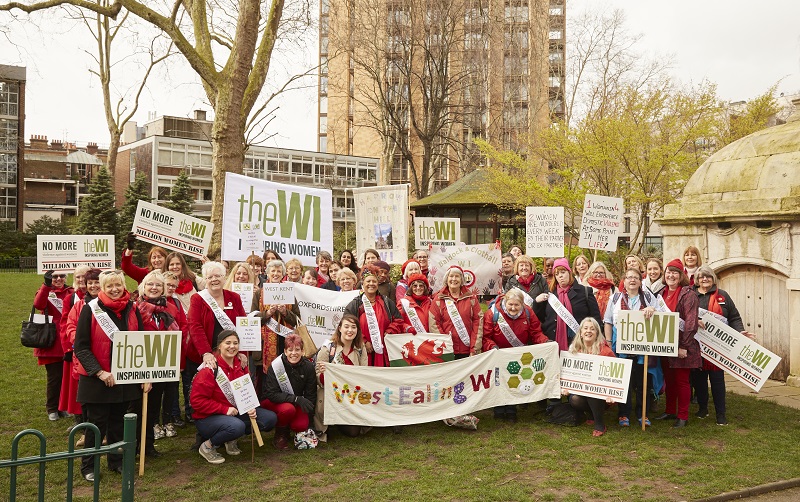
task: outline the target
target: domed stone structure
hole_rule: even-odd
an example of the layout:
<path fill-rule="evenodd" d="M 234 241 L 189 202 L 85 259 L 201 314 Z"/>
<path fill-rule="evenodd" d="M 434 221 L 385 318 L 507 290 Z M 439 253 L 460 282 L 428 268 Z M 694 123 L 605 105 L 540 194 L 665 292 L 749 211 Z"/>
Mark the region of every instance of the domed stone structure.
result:
<path fill-rule="evenodd" d="M 785 124 L 760 131 L 727 145 L 709 158 L 690 179 L 679 202 L 666 206 L 660 223 L 664 239 L 664 260 L 680 257 L 687 246 L 694 245 L 700 249 L 703 264 L 711 266 L 719 276 L 719 286 L 730 293 L 742 316 L 746 329 L 757 334 L 757 341 L 783 358 L 771 377 L 800 386 L 800 107 L 795 100 L 795 111 Z"/>

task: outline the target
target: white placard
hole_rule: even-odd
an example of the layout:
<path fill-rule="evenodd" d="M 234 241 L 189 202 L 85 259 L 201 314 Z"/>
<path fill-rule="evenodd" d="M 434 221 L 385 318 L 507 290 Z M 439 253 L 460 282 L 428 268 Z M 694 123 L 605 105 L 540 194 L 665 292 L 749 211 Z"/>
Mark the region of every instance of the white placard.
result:
<path fill-rule="evenodd" d="M 443 248 L 435 246 L 429 253 L 429 272 L 428 277 L 431 289 L 435 292 L 445 286 L 444 276 L 451 265 L 458 265 L 463 269 L 465 277 L 465 284 L 475 295 L 495 295 L 501 280 L 501 251 L 495 243 L 485 244 L 467 245 Z"/>
<path fill-rule="evenodd" d="M 561 351 L 561 370 L 560 375 L 561 389 L 573 394 L 605 400 L 610 399 L 614 402 L 623 403 L 627 401 L 632 365 L 632 360 L 628 359 L 586 354 L 572 354 L 567 351 Z"/>
<path fill-rule="evenodd" d="M 262 286 L 262 305 L 287 305 L 295 303 L 295 285 L 299 283 L 289 282 L 283 283 L 264 283 Z"/>
<path fill-rule="evenodd" d="M 526 207 L 526 254 L 531 257 L 561 257 L 564 253 L 564 207 Z"/>
<path fill-rule="evenodd" d="M 302 186 L 277 183 L 230 173 L 226 174 L 223 213 L 222 246 L 222 258 L 228 260 L 243 261 L 254 251 L 258 254 L 272 248 L 286 260 L 297 257 L 305 266 L 316 266 L 316 254 L 321 250 L 333 251 L 333 219 L 331 190 L 311 188 Z M 253 238 L 253 225 L 260 223 L 260 231 L 256 232 L 257 245 L 245 243 Z"/>
<path fill-rule="evenodd" d="M 115 266 L 115 237 L 111 235 L 37 235 L 37 269 L 40 274 L 50 270 L 61 272 L 73 272 L 78 266 L 83 265 L 104 270 L 113 270 Z"/>
<path fill-rule="evenodd" d="M 120 331 L 115 334 L 112 346 L 111 371 L 117 384 L 133 384 L 178 381 L 180 377 L 181 331 Z"/>
<path fill-rule="evenodd" d="M 579 247 L 586 249 L 598 249 L 611 252 L 616 251 L 623 212 L 623 199 L 590 194 L 586 194 L 584 202 L 579 243 Z"/>
<path fill-rule="evenodd" d="M 243 307 L 245 312 L 249 313 L 252 309 L 252 304 L 254 292 L 254 285 L 251 283 L 241 283 L 233 282 L 231 285 L 231 291 L 239 294 L 241 298 Z"/>
<path fill-rule="evenodd" d="M 460 226 L 460 218 L 414 217 L 415 249 L 427 249 L 431 246 L 457 246 L 460 242 L 461 229 Z"/>
<path fill-rule="evenodd" d="M 213 224 L 157 205 L 140 200 L 138 204 L 132 230 L 138 239 L 197 258 L 201 258 L 206 255 L 213 231 Z"/>
<path fill-rule="evenodd" d="M 341 320 L 346 307 L 354 298 L 360 294 L 359 290 L 347 292 L 331 291 L 295 282 L 295 294 L 302 321 L 306 326 L 310 335 L 318 348 L 329 340 Z"/>
<path fill-rule="evenodd" d="M 245 414 L 252 410 L 257 408 L 260 404 L 253 384 L 249 374 L 247 374 L 231 381 L 231 387 L 236 405 L 239 414 Z"/>
<path fill-rule="evenodd" d="M 236 332 L 239 337 L 239 351 L 263 351 L 261 335 L 261 317 L 240 317 L 236 316 Z"/>
<path fill-rule="evenodd" d="M 371 248 L 377 250 L 382 260 L 388 263 L 403 264 L 408 258 L 408 190 L 409 184 L 358 188 L 353 189 L 356 223 L 356 241 L 358 252 L 362 255 L 365 250 Z"/>
<path fill-rule="evenodd" d="M 256 254 L 261 255 L 263 246 L 259 236 L 264 234 L 261 231 L 263 225 L 259 222 L 249 222 L 245 223 L 242 223 L 242 250 L 250 254 Z"/>
<path fill-rule="evenodd" d="M 679 329 L 679 314 L 655 312 L 651 319 L 645 319 L 643 311 L 637 310 L 620 310 L 617 316 L 616 325 L 616 344 L 615 352 L 624 354 L 653 355 L 667 357 L 678 357 Z"/>
<path fill-rule="evenodd" d="M 716 319 L 712 313 L 706 311 L 700 318 L 706 323 L 706 329 L 698 329 L 695 338 L 700 344 L 702 357 L 718 366 L 752 389 L 758 392 L 782 359 L 756 342 Z"/>

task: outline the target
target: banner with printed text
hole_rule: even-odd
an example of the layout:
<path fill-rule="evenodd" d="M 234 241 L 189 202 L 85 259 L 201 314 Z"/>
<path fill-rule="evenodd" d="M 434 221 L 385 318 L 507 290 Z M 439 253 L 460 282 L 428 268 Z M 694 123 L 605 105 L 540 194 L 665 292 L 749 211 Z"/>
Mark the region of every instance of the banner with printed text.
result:
<path fill-rule="evenodd" d="M 561 356 L 560 380 L 562 390 L 567 390 L 571 394 L 623 403 L 627 402 L 632 364 L 631 359 L 584 354 L 572 354 L 567 351 L 562 351 Z"/>
<path fill-rule="evenodd" d="M 623 212 L 623 199 L 590 194 L 586 194 L 584 202 L 579 243 L 579 247 L 586 249 L 597 249 L 612 252 L 616 252 Z"/>
<path fill-rule="evenodd" d="M 181 331 L 120 331 L 115 333 L 112 345 L 111 372 L 117 384 L 134 384 L 178 381 L 180 377 L 181 343 Z"/>
<path fill-rule="evenodd" d="M 755 391 L 759 391 L 781 360 L 779 356 L 722 322 L 706 311 L 700 316 L 706 325 L 706 329 L 698 329 L 695 338 L 700 344 L 702 357 L 718 366 Z"/>
<path fill-rule="evenodd" d="M 531 257 L 561 257 L 564 253 L 564 207 L 526 207 L 526 254 Z"/>
<path fill-rule="evenodd" d="M 197 258 L 201 258 L 208 253 L 208 249 L 213 231 L 214 225 L 207 221 L 190 216 L 141 200 L 138 203 L 132 231 L 138 239 Z"/>
<path fill-rule="evenodd" d="M 332 364 L 326 365 L 324 383 L 325 400 L 324 423 L 370 426 L 384 426 L 405 425 L 435 421 L 471 413 L 496 406 L 522 404 L 560 396 L 558 345 L 554 342 L 530 346 L 494 350 L 471 357 L 438 364 L 407 367 L 380 368 Z"/>
<path fill-rule="evenodd" d="M 460 218 L 417 217 L 414 217 L 415 249 L 427 249 L 431 246 L 457 246 L 461 241 L 461 235 Z"/>
<path fill-rule="evenodd" d="M 251 252 L 262 253 L 267 249 L 275 250 L 284 260 L 297 257 L 304 266 L 316 266 L 316 253 L 321 250 L 333 252 L 333 219 L 331 190 L 319 189 L 271 182 L 231 173 L 226 173 L 223 213 L 222 244 L 222 259 L 244 261 Z"/>
<path fill-rule="evenodd" d="M 386 335 L 384 342 L 389 360 L 390 366 L 412 366 L 441 363 L 454 360 L 452 337 L 450 334 L 429 333 L 403 334 Z"/>
<path fill-rule="evenodd" d="M 382 260 L 390 264 L 403 264 L 408 258 L 408 184 L 399 185 L 353 188 L 356 223 L 356 242 L 359 255 L 363 255 L 364 251 L 371 248 L 377 250 Z"/>
<path fill-rule="evenodd" d="M 445 286 L 444 278 L 449 266 L 455 264 L 464 270 L 466 286 L 477 295 L 492 295 L 497 293 L 498 286 L 501 282 L 501 251 L 495 243 L 487 244 L 471 245 L 448 247 L 435 247 L 429 251 L 429 279 L 430 285 L 434 292 Z"/>
<path fill-rule="evenodd" d="M 298 283 L 294 283 L 294 295 L 301 314 L 301 320 L 306 326 L 311 337 L 318 347 L 330 340 L 344 313 L 345 307 L 361 292 L 357 291 L 343 292 L 324 290 L 319 288 Z"/>
<path fill-rule="evenodd" d="M 111 270 L 115 268 L 115 237 L 111 235 L 37 235 L 37 271 L 41 274 L 51 270 L 59 272 L 72 272 L 79 266 L 83 265 L 104 270 Z"/>

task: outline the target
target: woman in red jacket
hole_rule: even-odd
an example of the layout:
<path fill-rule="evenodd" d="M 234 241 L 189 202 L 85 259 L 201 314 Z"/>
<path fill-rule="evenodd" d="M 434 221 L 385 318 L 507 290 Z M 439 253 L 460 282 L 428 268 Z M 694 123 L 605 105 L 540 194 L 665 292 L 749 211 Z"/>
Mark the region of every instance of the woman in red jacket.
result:
<path fill-rule="evenodd" d="M 429 318 L 431 302 L 431 298 L 428 294 L 429 288 L 428 278 L 420 273 L 409 275 L 407 280 L 409 284 L 407 292 L 398 302 L 398 308 L 405 324 L 405 332 L 417 334 L 429 332 Z"/>
<path fill-rule="evenodd" d="M 545 343 L 550 341 L 542 332 L 539 320 L 531 308 L 524 303 L 524 293 L 518 289 L 511 289 L 504 295 L 499 295 L 484 315 L 483 322 L 483 333 L 482 352 L 493 349 L 506 348 Z M 504 419 L 515 422 L 517 418 L 517 409 L 515 405 L 494 407 L 494 418 L 499 419 Z"/>
<path fill-rule="evenodd" d="M 151 271 L 156 270 L 164 272 L 166 270 L 167 258 L 168 254 L 166 250 L 158 246 L 153 246 L 148 253 L 148 267 L 144 268 L 133 265 L 133 251 L 137 240 L 135 235 L 130 231 L 126 237 L 127 248 L 123 251 L 120 264 L 120 267 L 125 274 L 130 277 L 138 283 Z"/>
<path fill-rule="evenodd" d="M 451 335 L 453 342 L 453 348 L 455 360 L 477 354 L 482 331 L 481 320 L 481 308 L 478 298 L 464 284 L 464 278 L 463 269 L 452 264 L 444 276 L 445 285 L 439 292 L 434 295 L 429 315 L 429 328 L 432 333 L 447 333 Z"/>
<path fill-rule="evenodd" d="M 48 348 L 37 348 L 32 352 L 38 360 L 38 364 L 45 366 L 47 375 L 46 392 L 46 409 L 49 421 L 55 421 L 67 414 L 65 410 L 59 410 L 60 398 L 64 368 L 67 364 L 64 360 L 64 349 L 62 345 L 61 326 L 61 319 L 64 308 L 64 301 L 74 293 L 73 287 L 66 286 L 66 272 L 55 272 L 51 270 L 44 273 L 44 282 L 35 296 L 33 306 L 52 318 L 51 321 L 56 325 L 56 336 L 53 345 Z"/>
<path fill-rule="evenodd" d="M 274 412 L 258 407 L 244 415 L 237 410 L 230 385 L 231 381 L 248 374 L 248 370 L 240 365 L 239 350 L 239 337 L 234 330 L 222 330 L 215 334 L 211 343 L 213 347 L 214 365 L 203 364 L 193 382 L 191 392 L 191 404 L 194 411 L 195 424 L 199 434 L 203 440 L 199 447 L 199 454 L 210 463 L 219 464 L 224 462 L 225 458 L 217 452 L 217 448 L 224 444 L 228 455 L 239 455 L 241 451 L 237 444 L 237 438 L 251 432 L 250 418 L 255 418 L 258 428 L 262 431 L 272 430 L 278 420 Z"/>
<path fill-rule="evenodd" d="M 97 298 L 84 305 L 79 317 L 76 332 L 74 353 L 81 365 L 77 399 L 82 405 L 85 420 L 98 426 L 101 437 L 96 438 L 94 433 L 88 432 L 85 439 L 85 449 L 91 449 L 105 437 L 110 444 L 123 440 L 124 415 L 127 411 L 131 402 L 141 397 L 141 389 L 148 393 L 150 384 L 117 384 L 110 370 L 113 356 L 112 346 L 114 334 L 120 331 L 136 331 L 142 329 L 141 318 L 125 287 L 123 273 L 116 271 L 106 271 L 99 276 L 101 289 Z M 82 458 L 81 473 L 87 481 L 94 482 L 96 474 L 94 455 Z M 122 454 L 108 453 L 108 468 L 118 473 L 122 473 Z"/>
<path fill-rule="evenodd" d="M 74 325 L 72 329 L 72 337 L 70 337 L 67 325 L 69 315 L 75 305 L 81 302 L 87 290 L 86 273 L 91 269 L 85 265 L 79 265 L 73 273 L 73 294 L 64 298 L 60 325 L 58 329 L 64 353 L 62 371 L 62 380 L 58 410 L 60 414 L 75 415 L 76 424 L 81 423 L 80 417 L 81 413 L 80 406 L 76 401 L 77 389 L 77 378 L 72 379 L 73 363 Z"/>

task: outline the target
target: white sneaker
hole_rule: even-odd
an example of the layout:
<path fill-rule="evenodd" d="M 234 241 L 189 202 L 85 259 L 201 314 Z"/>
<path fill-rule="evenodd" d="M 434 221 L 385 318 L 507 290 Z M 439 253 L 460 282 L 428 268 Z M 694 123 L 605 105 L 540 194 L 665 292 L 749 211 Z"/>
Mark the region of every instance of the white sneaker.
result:
<path fill-rule="evenodd" d="M 164 426 L 163 431 L 164 431 L 164 435 L 169 438 L 178 436 L 177 435 L 177 431 L 175 430 L 175 426 L 171 423 L 169 423 Z"/>
<path fill-rule="evenodd" d="M 158 424 L 157 423 L 154 427 L 154 439 L 157 440 L 161 439 L 165 437 L 165 433 L 163 428 Z"/>
<path fill-rule="evenodd" d="M 237 440 L 233 440 L 225 443 L 225 447 L 226 451 L 229 455 L 237 455 L 241 454 L 241 450 L 238 446 Z"/>
<path fill-rule="evenodd" d="M 214 464 L 220 464 L 225 462 L 225 458 L 217 452 L 217 448 L 210 448 L 206 447 L 205 441 L 200 446 L 198 451 L 201 456 L 206 459 L 209 463 Z"/>

